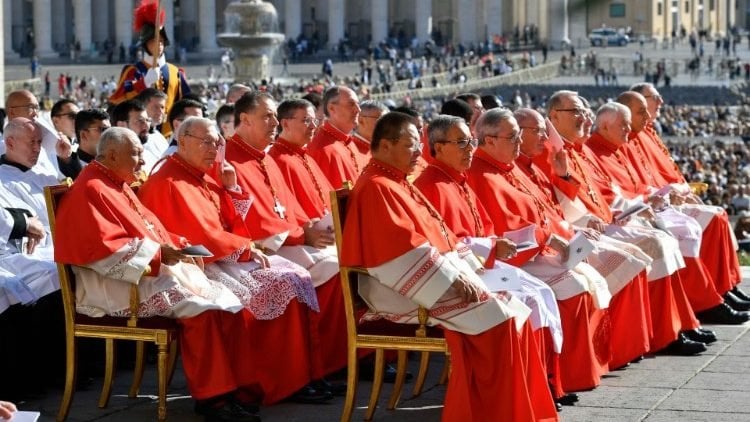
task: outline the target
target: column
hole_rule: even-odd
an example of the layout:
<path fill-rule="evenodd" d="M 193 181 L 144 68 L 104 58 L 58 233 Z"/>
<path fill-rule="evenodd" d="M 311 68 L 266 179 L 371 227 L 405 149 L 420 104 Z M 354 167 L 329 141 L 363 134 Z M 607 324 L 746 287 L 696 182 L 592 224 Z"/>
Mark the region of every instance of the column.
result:
<path fill-rule="evenodd" d="M 389 4 L 389 0 L 383 0 L 379 1 L 375 0 L 370 0 L 371 8 L 371 30 L 372 40 L 375 45 L 385 40 L 388 34 L 389 20 L 389 12 L 388 8 Z"/>
<path fill-rule="evenodd" d="M 433 30 L 432 25 L 433 25 L 432 8 L 432 0 L 415 0 L 415 15 L 416 35 L 421 43 L 431 39 L 431 34 Z"/>
<path fill-rule="evenodd" d="M 87 57 L 90 50 L 92 41 L 92 23 L 91 0 L 74 0 L 73 6 L 74 18 L 75 39 L 80 43 L 81 49 L 81 54 Z M 105 19 L 102 15 L 99 19 Z"/>
<path fill-rule="evenodd" d="M 484 0 L 484 19 L 486 32 L 483 36 L 491 41 L 494 35 L 502 35 L 503 28 L 502 27 L 502 2 L 499 0 Z M 528 3 L 534 3 L 533 1 Z"/>
<path fill-rule="evenodd" d="M 174 36 L 174 24 L 175 20 L 174 9 L 174 5 L 173 0 L 163 0 L 159 2 L 161 6 L 165 12 L 165 22 L 164 27 L 167 37 L 170 41 L 171 45 L 165 49 L 165 57 L 169 59 L 173 58 L 177 48 L 176 43 Z"/>
<path fill-rule="evenodd" d="M 458 39 L 453 41 L 468 43 L 477 41 L 477 28 L 476 5 L 474 0 L 457 0 L 458 20 Z"/>
<path fill-rule="evenodd" d="M 119 47 L 122 42 L 126 50 L 126 56 L 133 39 L 133 31 L 132 24 L 134 7 L 133 0 L 115 0 L 115 46 L 116 52 L 115 57 L 119 57 Z"/>
<path fill-rule="evenodd" d="M 51 0 L 33 0 L 33 27 L 35 43 L 35 54 L 40 58 L 45 58 L 56 57 L 57 53 L 52 48 L 52 31 L 50 31 L 51 25 Z"/>
<path fill-rule="evenodd" d="M 99 54 L 103 55 L 103 45 L 105 41 L 111 37 L 110 30 L 110 9 L 112 2 L 104 1 L 97 1 L 91 1 L 91 13 L 94 17 L 92 24 L 92 43 L 99 43 Z M 120 18 L 116 15 L 115 16 L 115 21 Z"/>
<path fill-rule="evenodd" d="M 298 0 L 285 0 L 284 7 L 285 34 L 287 39 L 295 39 L 302 33 L 301 2 Z"/>
<path fill-rule="evenodd" d="M 19 55 L 13 50 L 12 21 L 12 0 L 3 0 L 0 8 L 3 8 L 3 35 L 2 33 L 4 50 L 3 52 L 4 56 L 16 58 Z"/>
<path fill-rule="evenodd" d="M 551 49 L 560 49 L 563 43 L 568 44 L 570 43 L 568 32 L 568 0 L 549 0 L 549 12 L 548 10 L 549 21 L 548 25 L 549 29 L 549 45 Z"/>
<path fill-rule="evenodd" d="M 345 30 L 344 31 L 345 7 L 344 0 L 329 0 L 328 29 L 328 43 L 329 47 L 333 47 L 337 46 L 340 40 L 343 39 Z"/>
<path fill-rule="evenodd" d="M 199 0 L 199 25 L 200 51 L 204 53 L 214 53 L 219 51 L 216 41 L 216 0 Z"/>

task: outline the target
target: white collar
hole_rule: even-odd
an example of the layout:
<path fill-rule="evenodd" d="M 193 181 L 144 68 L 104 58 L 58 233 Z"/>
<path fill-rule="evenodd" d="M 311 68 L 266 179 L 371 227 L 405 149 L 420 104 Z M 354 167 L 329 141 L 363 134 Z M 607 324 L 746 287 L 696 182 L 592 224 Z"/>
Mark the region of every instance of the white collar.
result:
<path fill-rule="evenodd" d="M 142 61 L 147 64 L 147 65 L 152 66 L 153 62 L 153 58 L 144 48 Z M 157 62 L 157 63 L 159 67 L 160 68 L 166 64 L 166 62 L 164 54 L 162 54 L 159 58 Z"/>

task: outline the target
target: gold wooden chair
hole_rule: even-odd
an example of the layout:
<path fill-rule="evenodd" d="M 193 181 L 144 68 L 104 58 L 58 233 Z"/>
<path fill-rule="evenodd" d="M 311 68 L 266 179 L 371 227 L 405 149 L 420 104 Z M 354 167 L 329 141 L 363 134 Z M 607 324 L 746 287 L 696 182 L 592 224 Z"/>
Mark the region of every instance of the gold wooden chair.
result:
<path fill-rule="evenodd" d="M 397 405 L 405 379 L 407 362 L 407 352 L 412 351 L 421 352 L 420 370 L 415 383 L 414 394 L 418 395 L 421 391 L 426 375 L 430 352 L 448 353 L 446 341 L 441 337 L 428 337 L 427 319 L 429 314 L 425 308 L 420 307 L 418 317 L 420 325 L 403 327 L 417 327 L 413 336 L 402 336 L 364 332 L 358 324 L 359 311 L 366 309 L 366 305 L 357 294 L 357 274 L 368 275 L 366 268 L 340 266 L 340 275 L 344 297 L 347 325 L 348 349 L 348 366 L 347 391 L 341 421 L 346 422 L 350 421 L 353 411 L 358 378 L 358 349 L 375 349 L 375 357 L 374 380 L 366 414 L 364 419 L 369 421 L 373 417 L 382 388 L 385 350 L 396 350 L 398 354 L 397 375 L 387 409 L 393 410 Z M 331 192 L 331 204 L 336 242 L 339 254 L 341 254 L 342 242 L 348 197 L 352 184 L 347 181 L 342 189 Z M 448 367 L 447 362 L 440 379 L 447 379 Z"/>
<path fill-rule="evenodd" d="M 699 196 L 705 194 L 709 186 L 707 183 L 699 182 L 692 182 L 688 184 L 690 188 L 692 193 Z"/>
<path fill-rule="evenodd" d="M 81 337 L 105 339 L 105 377 L 98 404 L 99 408 L 106 408 L 111 394 L 115 369 L 115 340 L 127 340 L 136 341 L 136 358 L 133 382 L 130 387 L 128 397 L 134 398 L 138 394 L 144 370 L 144 350 L 145 342 L 154 343 L 158 349 L 158 421 L 166 421 L 166 389 L 174 371 L 177 354 L 177 325 L 174 320 L 166 318 L 137 318 L 139 303 L 137 285 L 131 286 L 130 295 L 131 318 L 102 317 L 94 318 L 76 313 L 75 300 L 75 278 L 70 264 L 57 263 L 61 291 L 62 295 L 66 336 L 66 380 L 62 402 L 57 415 L 57 421 L 64 421 L 68 415 L 74 392 L 77 361 L 76 338 Z M 67 184 L 45 187 L 44 191 L 48 212 L 51 232 L 55 231 L 55 212 L 60 199 L 68 190 L 71 185 Z"/>

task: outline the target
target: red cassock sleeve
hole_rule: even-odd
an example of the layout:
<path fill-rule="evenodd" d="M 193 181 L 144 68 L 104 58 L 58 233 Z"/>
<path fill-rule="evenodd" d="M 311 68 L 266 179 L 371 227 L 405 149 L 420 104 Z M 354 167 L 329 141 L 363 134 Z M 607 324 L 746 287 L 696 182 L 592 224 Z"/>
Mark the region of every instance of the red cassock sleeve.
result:
<path fill-rule="evenodd" d="M 204 259 L 208 263 L 231 256 L 242 249 L 241 261 L 248 259 L 250 245 L 252 241 L 247 235 L 247 231 L 241 218 L 224 210 L 221 218 L 214 202 L 205 197 L 198 188 L 185 181 L 171 181 L 164 178 L 153 180 L 163 171 L 168 169 L 162 169 L 146 182 L 139 192 L 139 196 L 144 204 L 152 210 L 161 220 L 168 230 L 185 237 L 191 244 L 205 246 L 215 256 Z M 231 198 L 223 197 L 215 193 L 222 209 L 226 209 L 231 202 Z M 222 222 L 222 217 L 227 226 L 226 230 Z"/>

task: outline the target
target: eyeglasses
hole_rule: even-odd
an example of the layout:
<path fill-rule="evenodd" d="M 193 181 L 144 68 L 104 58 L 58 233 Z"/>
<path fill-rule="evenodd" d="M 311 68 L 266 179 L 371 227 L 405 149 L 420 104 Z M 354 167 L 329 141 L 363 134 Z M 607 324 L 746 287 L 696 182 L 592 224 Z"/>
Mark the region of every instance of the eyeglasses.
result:
<path fill-rule="evenodd" d="M 478 139 L 467 138 L 467 139 L 458 140 L 452 141 L 439 141 L 436 143 L 447 144 L 454 144 L 460 149 L 466 149 L 470 144 L 472 148 L 477 148 L 479 143 Z"/>
<path fill-rule="evenodd" d="M 513 143 L 520 143 L 523 131 L 522 128 L 519 132 L 511 136 L 490 135 L 487 135 L 493 137 L 500 139 L 505 139 L 510 141 Z"/>
<path fill-rule="evenodd" d="M 575 108 L 569 108 L 567 109 L 555 109 L 555 111 L 564 112 L 570 112 L 577 116 L 582 117 L 580 116 L 585 116 L 586 112 L 586 110 L 585 109 Z"/>
<path fill-rule="evenodd" d="M 644 98 L 653 98 L 658 101 L 663 101 L 663 97 L 659 94 L 654 94 L 656 95 L 644 95 Z"/>
<path fill-rule="evenodd" d="M 52 117 L 67 117 L 72 120 L 75 120 L 77 113 L 75 112 L 70 112 L 66 113 L 60 113 Z"/>
<path fill-rule="evenodd" d="M 189 133 L 185 133 L 184 136 L 188 136 L 202 141 L 200 144 L 201 147 L 206 149 L 211 148 L 217 148 L 223 144 L 222 139 L 220 138 L 216 140 L 215 140 L 208 138 L 199 137 Z"/>
<path fill-rule="evenodd" d="M 40 110 L 40 106 L 37 104 L 27 104 L 25 105 L 21 105 L 8 107 L 11 108 L 25 108 L 29 110 L 30 111 L 38 111 Z"/>
<path fill-rule="evenodd" d="M 310 125 L 314 126 L 318 126 L 320 122 L 320 120 L 316 118 L 312 118 L 306 117 L 308 118 L 300 119 L 289 119 L 291 120 L 295 120 L 303 122 L 306 126 L 310 126 Z"/>
<path fill-rule="evenodd" d="M 548 134 L 546 128 L 530 127 L 521 127 L 522 130 L 527 130 L 532 131 L 539 137 L 548 136 Z"/>

